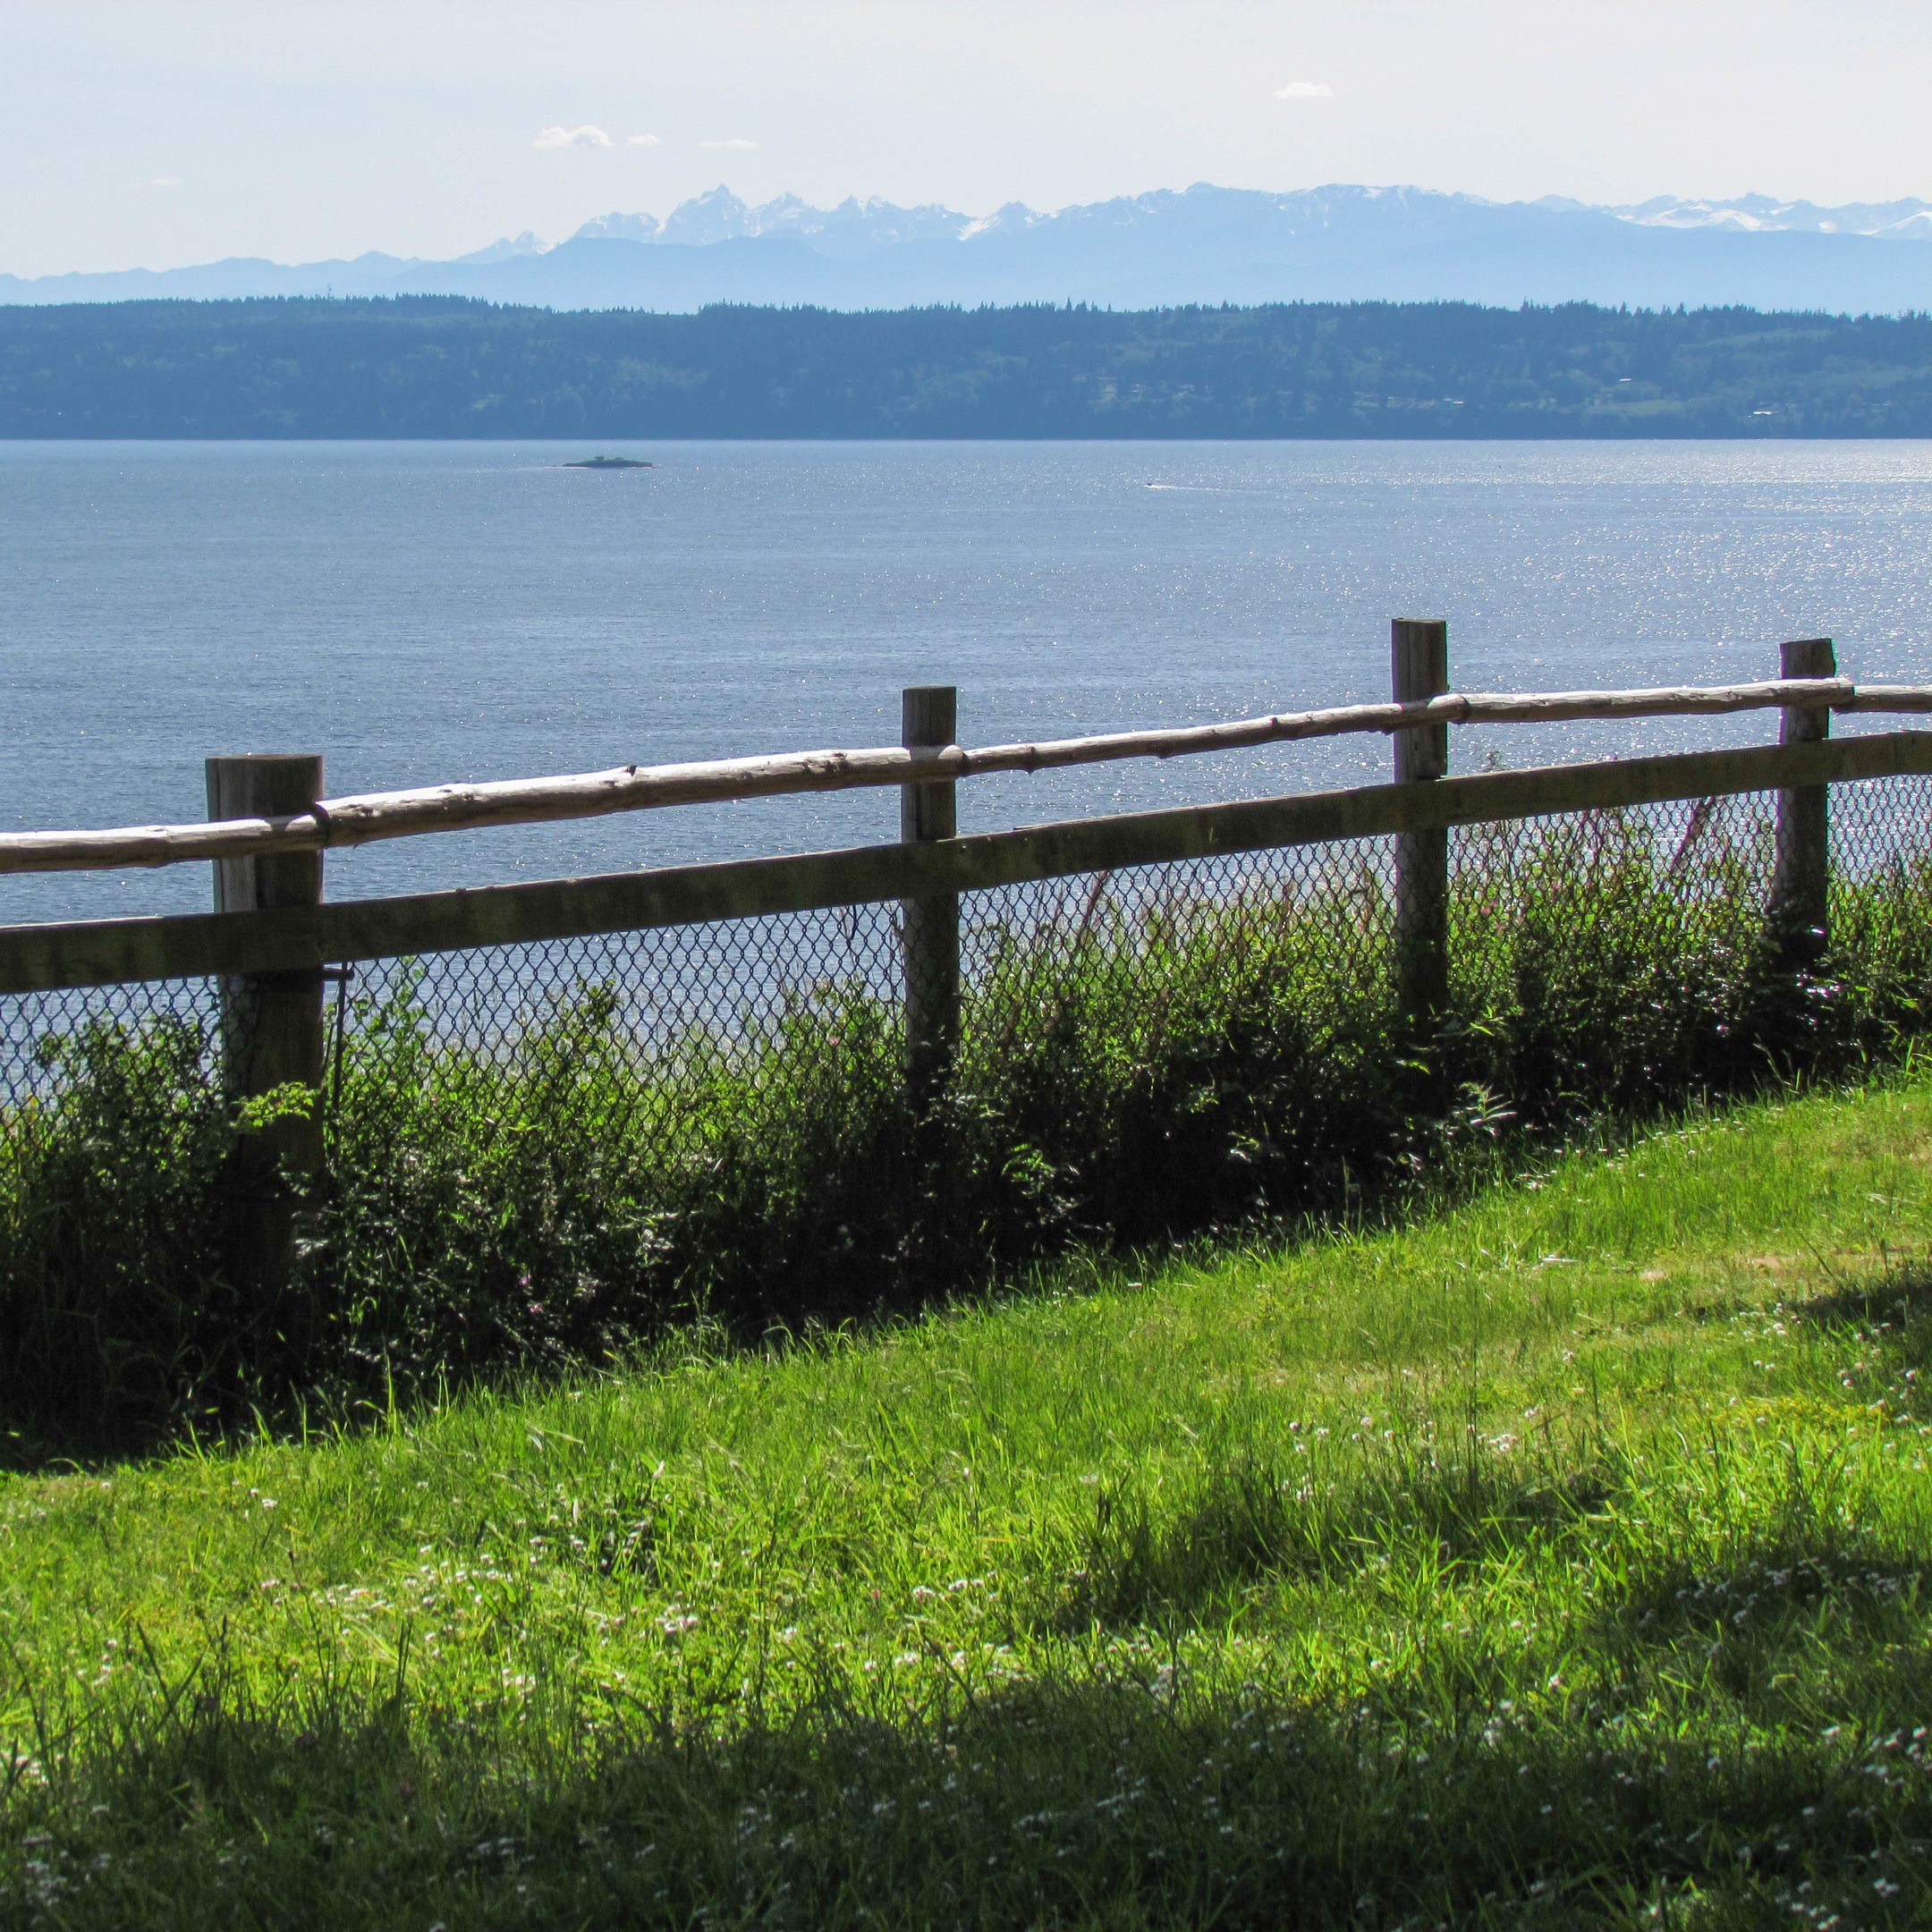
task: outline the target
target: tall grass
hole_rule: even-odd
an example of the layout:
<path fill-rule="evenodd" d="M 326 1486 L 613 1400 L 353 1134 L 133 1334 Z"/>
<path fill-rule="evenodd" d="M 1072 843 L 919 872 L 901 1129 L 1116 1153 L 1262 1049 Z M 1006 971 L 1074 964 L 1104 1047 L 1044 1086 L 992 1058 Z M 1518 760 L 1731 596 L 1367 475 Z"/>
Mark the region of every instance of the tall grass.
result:
<path fill-rule="evenodd" d="M 1806 965 L 1759 915 L 1765 852 L 1697 820 L 1674 843 L 1639 815 L 1485 829 L 1462 842 L 1452 902 L 1452 998 L 1438 1024 L 1418 1035 L 1394 1004 L 1385 883 L 1370 856 L 1230 885 L 1182 873 L 1038 895 L 979 929 L 958 1071 L 928 1118 L 911 1115 L 896 1006 L 858 979 L 808 983 L 766 1020 L 645 1038 L 628 1021 L 623 987 L 588 980 L 564 991 L 513 1041 L 460 1042 L 442 1032 L 423 979 L 407 973 L 357 1002 L 330 1100 L 327 1173 L 305 1208 L 296 1293 L 308 1317 L 285 1333 L 236 1291 L 234 1122 L 191 1031 L 169 1021 L 88 1028 L 45 1045 L 64 1075 L 54 1099 L 12 1114 L 0 1151 L 0 1411 L 21 1446 L 131 1444 L 186 1425 L 213 1428 L 294 1394 L 354 1402 L 500 1368 L 604 1360 L 675 1322 L 701 1318 L 750 1335 L 921 1304 L 1080 1247 L 1131 1249 L 1293 1217 L 1381 1211 L 1499 1139 L 1560 1140 L 1597 1120 L 1886 1059 L 1917 1034 L 1932 977 L 1932 864 L 1900 859 L 1835 886 L 1829 949 Z"/>

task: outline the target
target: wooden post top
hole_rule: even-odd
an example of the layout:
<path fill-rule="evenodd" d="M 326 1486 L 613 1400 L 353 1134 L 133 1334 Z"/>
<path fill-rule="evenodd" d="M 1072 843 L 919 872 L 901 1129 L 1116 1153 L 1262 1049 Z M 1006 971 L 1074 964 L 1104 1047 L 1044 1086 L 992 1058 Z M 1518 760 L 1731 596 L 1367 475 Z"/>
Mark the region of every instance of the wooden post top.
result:
<path fill-rule="evenodd" d="M 1449 687 L 1447 623 L 1443 620 L 1397 618 L 1391 621 L 1392 699 L 1399 704 L 1421 702 L 1446 692 Z M 1394 760 L 1398 781 L 1437 779 L 1446 775 L 1448 767 L 1448 733 L 1446 724 L 1400 730 L 1394 734 Z"/>
<path fill-rule="evenodd" d="M 954 742 L 957 726 L 957 687 L 946 686 L 906 687 L 902 691 L 902 744 L 907 747 L 944 746 Z"/>
<path fill-rule="evenodd" d="M 208 802 L 210 819 L 295 818 L 309 811 L 324 793 L 324 759 L 320 754 L 251 754 L 208 758 L 205 764 Z M 225 911 L 318 903 L 322 896 L 322 853 L 318 852 L 217 859 L 213 866 L 216 911 Z"/>
<path fill-rule="evenodd" d="M 260 753 L 208 758 L 205 767 L 210 819 L 295 816 L 305 812 L 324 795 L 324 759 L 320 754 L 279 754 Z"/>
<path fill-rule="evenodd" d="M 1836 670 L 1833 640 L 1828 638 L 1786 640 L 1780 645 L 1781 675 L 1789 680 L 1813 680 L 1835 677 Z M 1827 738 L 1830 731 L 1829 710 L 1786 708 L 1780 716 L 1780 741 L 1787 743 L 1815 742 Z"/>
<path fill-rule="evenodd" d="M 1398 702 L 1416 702 L 1438 695 L 1449 690 L 1446 620 L 1407 618 L 1391 620 L 1392 697 Z"/>
<path fill-rule="evenodd" d="M 909 687 L 902 691 L 902 744 L 908 748 L 946 746 L 954 742 L 957 730 L 957 689 L 952 686 Z M 956 786 L 951 779 L 905 785 L 902 786 L 902 838 L 921 842 L 954 837 L 957 832 Z"/>

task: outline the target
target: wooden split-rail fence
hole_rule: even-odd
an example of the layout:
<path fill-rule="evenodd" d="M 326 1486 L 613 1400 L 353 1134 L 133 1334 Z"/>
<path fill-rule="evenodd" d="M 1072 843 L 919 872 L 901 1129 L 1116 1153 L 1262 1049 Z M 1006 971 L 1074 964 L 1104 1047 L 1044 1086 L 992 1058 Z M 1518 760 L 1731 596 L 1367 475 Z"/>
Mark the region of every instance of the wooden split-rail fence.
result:
<path fill-rule="evenodd" d="M 1821 937 L 1827 915 L 1829 784 L 1932 771 L 1932 732 L 1899 731 L 1831 739 L 1832 713 L 1932 713 L 1932 685 L 1860 686 L 1838 674 L 1830 640 L 1784 643 L 1777 679 L 1725 686 L 1531 693 L 1452 693 L 1444 622 L 1394 621 L 1391 700 L 1200 726 L 975 749 L 958 745 L 954 690 L 927 686 L 904 692 L 902 744 L 326 798 L 319 756 L 247 756 L 207 760 L 208 819 L 197 824 L 0 835 L 0 875 L 212 862 L 216 911 L 205 914 L 0 927 L 0 995 L 197 977 L 222 982 L 224 1078 L 236 1097 L 258 1097 L 292 1083 L 319 1091 L 326 1056 L 324 988 L 356 962 L 880 902 L 901 903 L 907 1077 L 917 1100 L 942 1087 L 958 1048 L 962 996 L 959 895 L 966 891 L 1231 853 L 1394 835 L 1396 987 L 1405 1012 L 1420 1022 L 1443 1005 L 1448 981 L 1448 835 L 1453 826 L 1775 791 L 1775 862 L 1767 916 L 1783 933 Z M 900 787 L 902 836 L 894 844 L 332 903 L 324 899 L 324 855 L 331 849 L 407 835 L 868 786 Z M 1104 817 L 959 836 L 955 785 L 974 776 L 1228 750 L 1359 733 L 1387 733 L 1394 745 L 1391 784 Z M 1780 714 L 1776 744 L 1450 776 L 1449 726 L 1718 715 L 1763 709 Z M 315 1173 L 323 1157 L 319 1109 L 276 1118 L 256 1137 L 263 1174 Z M 269 1182 L 253 1243 L 265 1278 L 284 1267 L 292 1215 Z"/>

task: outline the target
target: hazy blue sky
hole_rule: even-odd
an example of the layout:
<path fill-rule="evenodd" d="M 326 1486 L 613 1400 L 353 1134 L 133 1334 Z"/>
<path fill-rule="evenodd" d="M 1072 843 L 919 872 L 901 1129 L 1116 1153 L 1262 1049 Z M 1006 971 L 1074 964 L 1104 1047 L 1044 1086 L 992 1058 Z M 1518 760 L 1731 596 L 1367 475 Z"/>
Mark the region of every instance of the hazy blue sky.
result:
<path fill-rule="evenodd" d="M 1061 0 L 684 0 L 675 6 L 590 0 L 0 0 L 0 269 L 23 274 L 187 263 L 241 253 L 303 260 L 369 250 L 444 257 L 526 228 L 555 241 L 589 216 L 614 209 L 658 212 L 719 181 L 754 199 L 791 190 L 819 202 L 867 194 L 985 211 L 1013 199 L 1046 208 L 1195 182 L 1289 190 L 1331 181 L 1409 182 L 1506 199 L 1558 192 L 1594 200 L 1750 191 L 1830 201 L 1932 193 L 1926 103 L 1932 97 L 1932 7 L 1921 1 L 1358 0 L 1075 4 Z"/>

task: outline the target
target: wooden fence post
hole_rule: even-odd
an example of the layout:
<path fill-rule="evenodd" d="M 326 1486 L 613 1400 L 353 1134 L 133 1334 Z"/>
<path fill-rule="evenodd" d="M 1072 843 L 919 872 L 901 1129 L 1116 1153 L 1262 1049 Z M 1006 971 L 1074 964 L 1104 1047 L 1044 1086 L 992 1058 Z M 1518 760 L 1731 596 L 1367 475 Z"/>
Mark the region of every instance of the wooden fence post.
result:
<path fill-rule="evenodd" d="M 244 1262 L 254 1289 L 272 1300 L 287 1283 L 292 1252 L 296 1198 L 284 1176 L 309 1180 L 320 1170 L 323 1147 L 320 1091 L 326 1061 L 322 973 L 319 970 L 251 973 L 224 979 L 221 987 L 222 1047 L 225 1089 L 239 1102 L 292 1083 L 308 1088 L 314 1098 L 306 1115 L 286 1114 L 244 1138 L 238 1157 L 245 1204 Z M 323 797 L 323 758 L 308 755 L 260 755 L 208 758 L 206 767 L 209 819 L 295 817 Z M 217 912 L 319 904 L 323 895 L 323 859 L 320 852 L 215 860 L 214 899 Z"/>
<path fill-rule="evenodd" d="M 916 1114 L 924 1114 L 945 1085 L 957 1054 L 961 1021 L 959 903 L 957 894 L 943 894 L 902 902 L 908 1089 Z M 922 843 L 953 838 L 957 831 L 955 784 L 950 780 L 902 786 L 901 832 L 903 843 Z M 947 745 L 956 741 L 957 689 L 946 686 L 906 688 L 902 694 L 902 744 L 908 748 Z"/>
<path fill-rule="evenodd" d="M 1810 966 L 1821 958 L 1828 940 L 1829 856 L 1827 786 L 1809 785 L 1784 789 L 1777 793 L 1775 870 L 1768 911 L 1775 942 L 1792 967 Z M 1781 676 L 1787 679 L 1827 678 L 1835 675 L 1835 650 L 1831 639 L 1789 640 L 1780 645 Z M 1817 742 L 1829 736 L 1830 715 L 1827 707 L 1786 708 L 1780 713 L 1781 744 Z"/>
<path fill-rule="evenodd" d="M 1429 1031 L 1446 1004 L 1448 971 L 1448 834 L 1445 828 L 1429 828 L 1398 833 L 1395 845 L 1394 936 L 1397 999 L 1402 1015 L 1417 1032 Z M 1392 697 L 1399 704 L 1436 697 L 1448 690 L 1447 624 L 1442 620 L 1394 619 L 1391 627 Z M 1447 775 L 1448 729 L 1446 724 L 1393 733 L 1394 776 L 1398 782 L 1429 782 Z"/>

